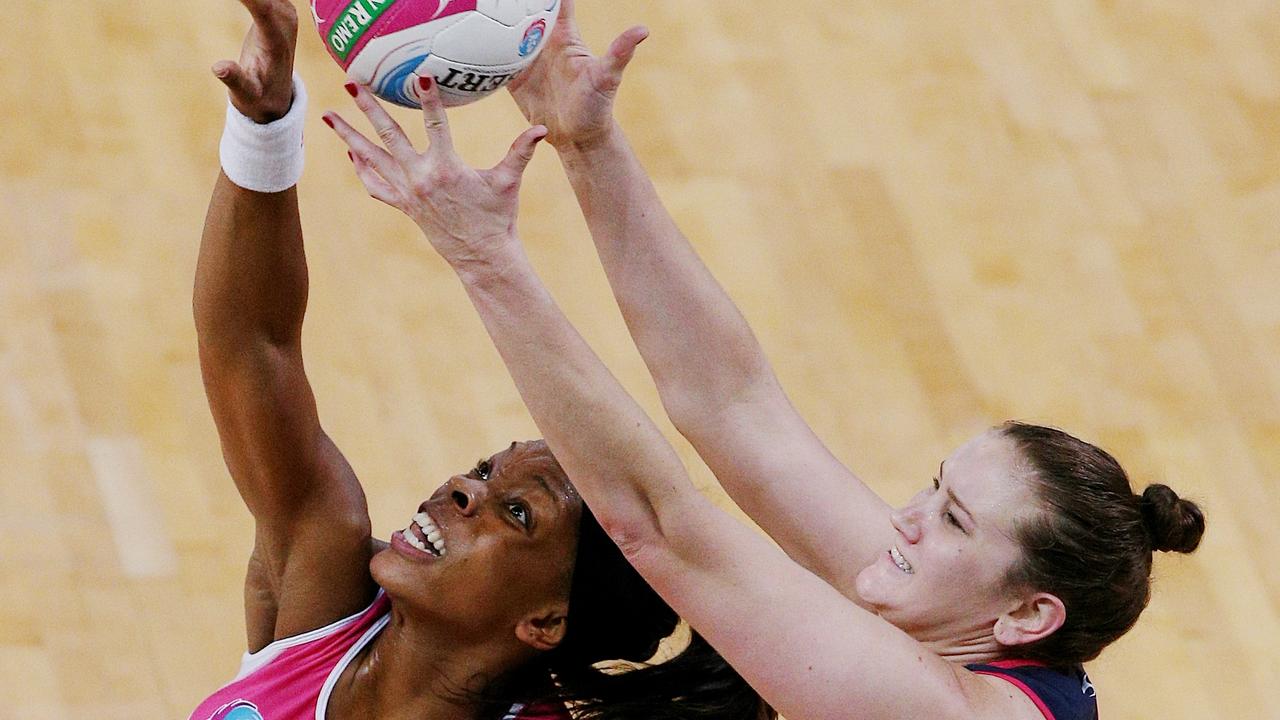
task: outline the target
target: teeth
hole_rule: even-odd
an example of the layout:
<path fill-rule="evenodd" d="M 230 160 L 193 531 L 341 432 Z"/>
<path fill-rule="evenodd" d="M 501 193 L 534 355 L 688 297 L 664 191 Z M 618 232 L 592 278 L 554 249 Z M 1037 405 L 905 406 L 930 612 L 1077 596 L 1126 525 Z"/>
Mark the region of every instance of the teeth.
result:
<path fill-rule="evenodd" d="M 433 546 L 436 554 L 441 556 L 445 555 L 445 544 L 440 530 L 426 513 L 420 511 L 413 516 L 413 522 L 417 524 L 429 543 Z M 429 551 L 423 543 L 406 528 L 405 536 L 414 540 L 414 546 Z"/>
<path fill-rule="evenodd" d="M 895 546 L 890 549 L 890 554 L 894 562 L 900 569 L 909 574 L 913 574 L 913 568 L 905 559 Z"/>
<path fill-rule="evenodd" d="M 427 547 L 412 533 L 406 530 L 403 535 L 408 543 L 414 547 L 427 553 Z"/>

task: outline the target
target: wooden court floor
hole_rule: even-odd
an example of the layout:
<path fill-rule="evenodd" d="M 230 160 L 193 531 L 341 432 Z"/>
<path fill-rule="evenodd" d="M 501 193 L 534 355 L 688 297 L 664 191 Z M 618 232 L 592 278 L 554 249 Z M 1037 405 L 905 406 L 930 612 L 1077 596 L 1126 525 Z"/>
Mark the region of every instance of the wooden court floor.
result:
<path fill-rule="evenodd" d="M 1106 719 L 1229 720 L 1280 716 L 1280 288 L 1280 5 L 1271 0 L 1103 0 L 841 1 L 579 0 L 585 34 L 597 48 L 633 21 L 652 28 L 623 90 L 619 115 L 678 220 L 752 322 L 794 400 L 837 454 L 894 503 L 926 484 L 940 457 L 973 432 L 1009 417 L 1055 423 L 1114 450 L 1140 484 L 1161 480 L 1204 503 L 1211 527 L 1198 555 L 1157 559 L 1155 597 L 1137 628 L 1090 666 Z M 179 718 L 233 673 L 244 644 L 240 586 L 252 528 L 223 467 L 198 374 L 189 296 L 202 218 L 215 174 L 224 95 L 206 67 L 237 52 L 248 19 L 234 0 L 25 2 L 0 47 L 0 498 L 0 720 Z M 376 533 L 387 535 L 447 475 L 534 429 L 454 278 L 422 245 L 411 223 L 366 197 L 318 116 L 323 108 L 351 109 L 337 70 L 305 27 L 298 67 L 311 88 L 308 170 L 300 191 L 313 275 L 306 358 L 325 424 L 366 482 Z M 542 148 L 525 182 L 522 233 L 543 276 L 586 336 L 655 417 L 661 408 L 609 295 L 575 204 L 549 148 Z M 459 148 L 474 163 L 493 164 L 523 125 L 509 99 L 500 96 L 452 114 Z M 729 504 L 685 444 L 678 447 L 704 490 Z"/>

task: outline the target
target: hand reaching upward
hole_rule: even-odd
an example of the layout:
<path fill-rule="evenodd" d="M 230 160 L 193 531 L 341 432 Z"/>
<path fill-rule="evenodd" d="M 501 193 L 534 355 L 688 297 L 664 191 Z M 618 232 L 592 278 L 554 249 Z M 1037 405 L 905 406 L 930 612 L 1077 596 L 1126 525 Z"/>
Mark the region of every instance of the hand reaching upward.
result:
<path fill-rule="evenodd" d="M 613 103 L 625 69 L 634 55 L 636 48 L 649 34 L 643 26 L 632 27 L 615 39 L 602 57 L 594 56 L 582 40 L 574 18 L 574 0 L 562 0 L 559 17 L 547 45 L 533 65 L 507 86 L 529 123 L 548 127 L 547 141 L 558 148 L 568 145 L 585 146 L 602 136 L 612 125 Z"/>
<path fill-rule="evenodd" d="M 259 123 L 266 123 L 281 118 L 289 111 L 292 101 L 292 76 L 298 25 L 296 10 L 290 0 L 240 0 L 253 18 L 253 24 L 245 37 L 239 61 L 223 60 L 213 64 L 212 73 L 228 87 L 231 102 L 242 114 Z"/>
<path fill-rule="evenodd" d="M 455 151 L 445 110 L 437 87 L 430 76 L 418 79 L 428 145 L 425 151 L 419 153 L 400 126 L 385 110 L 367 88 L 349 83 L 347 89 L 372 125 L 381 144 L 368 139 L 335 113 L 326 113 L 322 118 L 346 143 L 357 174 L 371 196 L 403 212 L 416 222 L 435 250 L 457 270 L 483 272 L 503 259 L 505 252 L 518 247 L 515 231 L 519 189 L 523 173 L 547 129 L 536 125 L 518 136 L 505 159 L 490 170 L 477 170 L 465 164 Z"/>

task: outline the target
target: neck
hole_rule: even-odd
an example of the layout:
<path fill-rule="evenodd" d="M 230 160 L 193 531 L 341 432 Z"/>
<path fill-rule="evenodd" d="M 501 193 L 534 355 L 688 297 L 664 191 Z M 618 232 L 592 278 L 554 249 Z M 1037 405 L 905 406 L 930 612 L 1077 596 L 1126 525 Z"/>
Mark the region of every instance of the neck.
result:
<path fill-rule="evenodd" d="M 920 642 L 944 659 L 957 664 L 985 663 L 1005 657 L 1005 648 L 994 637 L 992 624 L 963 629 L 958 631 L 954 628 L 947 628 L 945 632 L 939 632 L 929 637 L 916 637 Z"/>
<path fill-rule="evenodd" d="M 484 702 L 479 695 L 498 677 L 514 668 L 521 660 L 512 650 L 489 643 L 466 642 L 419 621 L 395 609 L 394 604 L 388 624 L 343 673 L 331 699 L 335 708 L 334 717 L 391 720 L 429 718 L 436 720 L 473 720 Z"/>

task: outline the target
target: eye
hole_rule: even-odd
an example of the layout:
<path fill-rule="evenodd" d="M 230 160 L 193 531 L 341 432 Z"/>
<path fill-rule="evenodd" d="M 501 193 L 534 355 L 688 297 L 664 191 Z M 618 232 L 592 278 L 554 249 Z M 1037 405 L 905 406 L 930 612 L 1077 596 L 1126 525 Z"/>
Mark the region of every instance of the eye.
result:
<path fill-rule="evenodd" d="M 481 480 L 488 480 L 490 476 L 492 468 L 491 463 L 486 459 L 478 460 L 473 471 Z"/>
<path fill-rule="evenodd" d="M 944 512 L 944 516 L 948 523 L 963 531 L 964 529 L 955 516 L 951 511 Z"/>
<path fill-rule="evenodd" d="M 527 528 L 529 527 L 530 514 L 527 508 L 523 505 L 519 503 L 507 503 L 508 512 L 523 526 Z"/>

